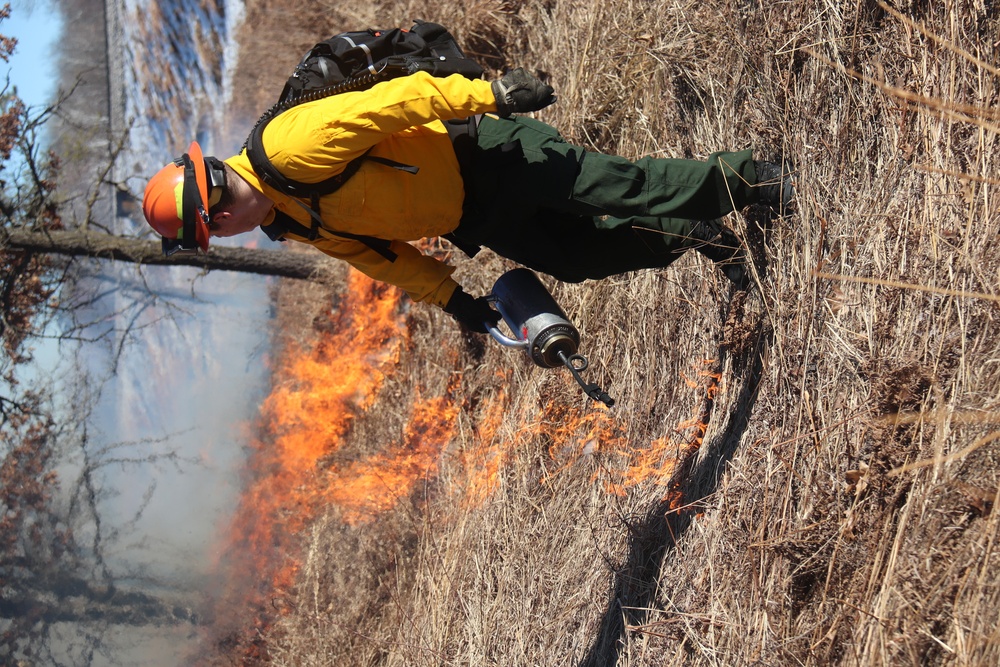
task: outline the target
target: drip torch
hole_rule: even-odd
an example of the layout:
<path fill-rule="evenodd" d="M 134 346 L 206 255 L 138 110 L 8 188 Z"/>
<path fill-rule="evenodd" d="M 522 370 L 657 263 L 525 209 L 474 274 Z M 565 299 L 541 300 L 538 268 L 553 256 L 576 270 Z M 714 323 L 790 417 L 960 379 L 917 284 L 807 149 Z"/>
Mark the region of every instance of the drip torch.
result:
<path fill-rule="evenodd" d="M 590 365 L 587 358 L 579 353 L 580 334 L 545 287 L 533 272 L 524 268 L 517 268 L 505 273 L 495 282 L 492 293 L 486 297 L 494 305 L 513 334 L 513 338 L 504 334 L 495 326 L 488 326 L 489 332 L 496 341 L 506 347 L 523 348 L 533 362 L 542 368 L 554 368 L 562 365 L 569 369 L 574 378 L 591 399 L 602 402 L 609 407 L 614 406 L 614 399 L 596 384 L 585 382 L 580 374 Z"/>

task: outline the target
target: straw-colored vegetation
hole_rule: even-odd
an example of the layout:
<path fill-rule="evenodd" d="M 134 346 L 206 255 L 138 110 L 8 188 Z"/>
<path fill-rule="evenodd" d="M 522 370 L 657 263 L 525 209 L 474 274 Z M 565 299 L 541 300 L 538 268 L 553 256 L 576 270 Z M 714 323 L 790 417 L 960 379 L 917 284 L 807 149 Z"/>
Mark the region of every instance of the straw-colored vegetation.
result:
<path fill-rule="evenodd" d="M 279 665 L 793 665 L 1000 664 L 1000 512 L 993 510 L 1000 488 L 1000 261 L 998 191 L 998 19 L 994 5 L 976 0 L 940 2 L 748 2 L 733 0 L 473 0 L 469 2 L 279 3 L 250 0 L 239 78 L 250 92 L 238 110 L 249 119 L 267 107 L 299 53 L 325 33 L 427 18 L 449 25 L 469 50 L 492 68 L 521 65 L 546 72 L 561 97 L 540 116 L 577 143 L 628 156 L 698 157 L 752 145 L 762 157 L 786 157 L 798 167 L 799 213 L 770 225 L 755 210 L 729 216 L 732 224 L 760 253 L 755 288 L 735 295 L 719 272 L 693 253 L 666 269 L 580 285 L 549 285 L 582 334 L 594 378 L 619 402 L 609 414 L 585 399 L 567 373 L 538 369 L 512 351 L 464 338 L 446 316 L 422 305 L 407 309 L 406 345 L 330 465 L 400 439 L 416 401 L 447 395 L 458 416 L 433 474 L 372 521 L 349 521 L 335 504 L 301 535 L 295 584 L 275 594 L 255 655 Z M 281 334 L 295 337 L 283 354 L 295 354 L 326 331 L 327 296 L 289 283 L 278 299 Z M 469 292 L 485 293 L 508 264 L 487 252 L 474 260 L 452 257 Z M 491 487 L 472 486 L 491 465 L 497 469 Z"/>

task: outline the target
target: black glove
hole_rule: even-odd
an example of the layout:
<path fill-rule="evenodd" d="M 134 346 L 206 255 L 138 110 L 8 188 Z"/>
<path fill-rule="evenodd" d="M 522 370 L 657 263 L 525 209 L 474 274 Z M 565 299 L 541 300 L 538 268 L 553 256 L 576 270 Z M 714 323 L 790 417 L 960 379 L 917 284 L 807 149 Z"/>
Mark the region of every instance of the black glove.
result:
<path fill-rule="evenodd" d="M 518 68 L 509 72 L 499 79 L 492 82 L 492 91 L 496 99 L 498 116 L 507 117 L 514 113 L 523 113 L 539 110 L 555 102 L 554 89 L 526 72 L 523 68 Z"/>
<path fill-rule="evenodd" d="M 487 323 L 494 326 L 499 322 L 500 316 L 499 312 L 491 307 L 486 297 L 473 298 L 458 287 L 444 308 L 445 312 L 453 316 L 461 325 L 470 330 L 479 333 L 487 333 Z"/>

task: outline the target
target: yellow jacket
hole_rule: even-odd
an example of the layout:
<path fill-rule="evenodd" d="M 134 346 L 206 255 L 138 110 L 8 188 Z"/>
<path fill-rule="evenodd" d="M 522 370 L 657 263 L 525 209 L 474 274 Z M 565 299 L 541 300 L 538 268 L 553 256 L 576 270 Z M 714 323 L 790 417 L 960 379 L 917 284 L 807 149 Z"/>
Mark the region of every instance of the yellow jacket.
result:
<path fill-rule="evenodd" d="M 454 269 L 405 243 L 454 231 L 461 219 L 464 190 L 457 160 L 442 120 L 465 117 L 497 110 L 490 82 L 467 79 L 457 74 L 443 79 L 420 73 L 377 84 L 367 91 L 344 93 L 294 107 L 271 120 L 263 134 L 263 145 L 274 166 L 286 177 L 308 183 L 320 182 L 342 171 L 347 164 L 373 146 L 370 154 L 420 168 L 415 175 L 364 159 L 360 168 L 339 190 L 320 199 L 320 214 L 327 229 L 390 240 L 397 259 L 392 263 L 359 241 L 322 235 L 313 241 L 288 233 L 287 238 L 311 244 L 327 254 L 346 261 L 374 279 L 401 287 L 413 300 L 444 306 L 458 285 L 450 276 Z M 275 207 L 306 226 L 311 226 L 308 208 L 260 181 L 244 152 L 225 161 L 237 174 L 275 203 Z M 272 211 L 263 224 L 271 224 L 274 215 Z"/>

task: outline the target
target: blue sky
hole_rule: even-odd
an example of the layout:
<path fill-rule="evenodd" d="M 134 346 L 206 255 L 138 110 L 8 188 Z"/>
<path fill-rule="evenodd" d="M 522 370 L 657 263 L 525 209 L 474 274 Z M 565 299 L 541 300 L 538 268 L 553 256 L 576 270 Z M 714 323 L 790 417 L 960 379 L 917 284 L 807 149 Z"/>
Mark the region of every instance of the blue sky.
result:
<path fill-rule="evenodd" d="M 0 73 L 9 76 L 11 83 L 17 87 L 20 97 L 30 106 L 41 106 L 47 103 L 55 92 L 56 64 L 55 44 L 59 37 L 62 27 L 62 21 L 56 8 L 50 0 L 11 0 L 11 16 L 0 24 L 0 34 L 18 38 L 18 44 L 9 63 L 0 63 Z"/>

